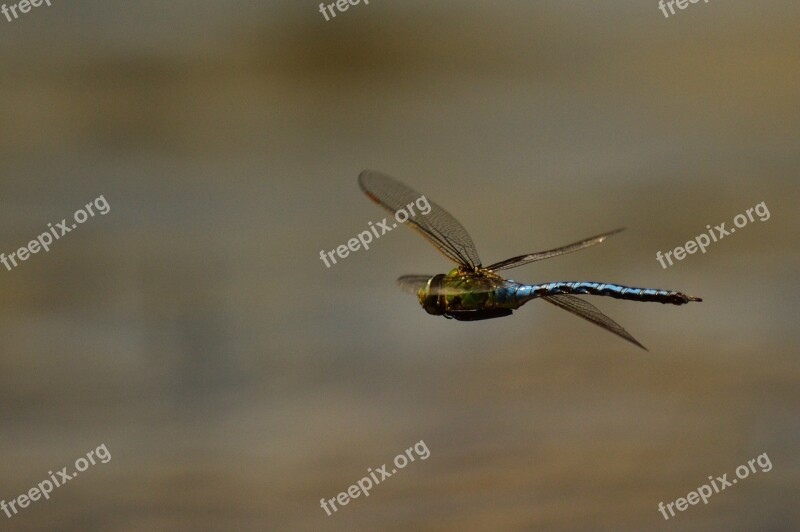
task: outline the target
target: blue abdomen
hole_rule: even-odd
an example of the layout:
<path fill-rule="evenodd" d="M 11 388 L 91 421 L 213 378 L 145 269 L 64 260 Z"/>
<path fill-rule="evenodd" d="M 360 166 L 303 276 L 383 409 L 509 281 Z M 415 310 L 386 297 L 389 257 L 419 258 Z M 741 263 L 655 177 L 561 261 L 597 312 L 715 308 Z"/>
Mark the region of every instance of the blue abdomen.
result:
<path fill-rule="evenodd" d="M 628 287 L 611 283 L 589 282 L 553 282 L 537 285 L 520 285 L 515 291 L 515 299 L 521 304 L 533 298 L 563 294 L 604 296 L 619 299 L 646 302 L 656 302 L 679 305 L 700 300 L 675 291 L 656 289 Z"/>

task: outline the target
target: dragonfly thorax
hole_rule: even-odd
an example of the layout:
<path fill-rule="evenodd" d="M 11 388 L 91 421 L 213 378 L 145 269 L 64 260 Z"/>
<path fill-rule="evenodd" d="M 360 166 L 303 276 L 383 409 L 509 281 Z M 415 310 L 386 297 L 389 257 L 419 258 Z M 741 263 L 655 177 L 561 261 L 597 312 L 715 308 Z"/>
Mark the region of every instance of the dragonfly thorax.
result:
<path fill-rule="evenodd" d="M 506 304 L 507 282 L 495 274 L 484 270 L 472 271 L 456 268 L 447 274 L 441 274 L 431 277 L 426 284 L 418 291 L 419 301 L 426 312 L 430 314 L 467 320 L 484 319 L 509 315 L 512 309 Z"/>

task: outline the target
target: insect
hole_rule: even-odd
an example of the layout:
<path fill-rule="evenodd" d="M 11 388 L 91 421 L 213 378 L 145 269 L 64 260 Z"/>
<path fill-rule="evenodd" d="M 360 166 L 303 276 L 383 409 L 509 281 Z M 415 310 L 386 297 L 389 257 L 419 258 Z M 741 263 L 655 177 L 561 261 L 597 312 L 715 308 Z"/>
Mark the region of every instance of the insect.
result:
<path fill-rule="evenodd" d="M 458 265 L 448 273 L 435 275 L 403 275 L 396 282 L 405 291 L 417 295 L 424 310 L 431 314 L 463 321 L 483 320 L 507 316 L 530 300 L 539 298 L 589 321 L 619 336 L 641 348 L 647 350 L 622 327 L 591 304 L 575 295 L 606 296 L 626 300 L 681 305 L 702 299 L 674 291 L 629 287 L 611 283 L 579 281 L 561 281 L 538 284 L 523 284 L 501 277 L 496 272 L 581 250 L 600 243 L 623 230 L 618 229 L 557 248 L 518 256 L 486 266 L 482 265 L 472 239 L 462 225 L 443 208 L 429 201 L 431 208 L 427 215 L 410 217 L 407 222 L 447 257 Z M 422 195 L 395 179 L 376 171 L 366 170 L 359 175 L 359 185 L 368 197 L 384 208 L 393 213 L 406 207 Z"/>

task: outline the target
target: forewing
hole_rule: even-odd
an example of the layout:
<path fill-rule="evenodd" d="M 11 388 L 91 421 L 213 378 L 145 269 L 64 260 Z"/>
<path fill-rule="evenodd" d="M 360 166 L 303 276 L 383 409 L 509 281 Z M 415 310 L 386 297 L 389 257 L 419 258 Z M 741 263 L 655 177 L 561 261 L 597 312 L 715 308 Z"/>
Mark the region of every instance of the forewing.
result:
<path fill-rule="evenodd" d="M 605 315 L 597 308 L 591 304 L 579 298 L 570 295 L 562 294 L 561 295 L 543 296 L 542 299 L 589 321 L 617 335 L 647 351 L 647 349 L 627 332 L 624 328 Z"/>
<path fill-rule="evenodd" d="M 431 209 L 428 214 L 418 213 L 406 220 L 447 257 L 459 264 L 474 269 L 481 265 L 477 252 L 470 236 L 461 224 L 451 215 L 440 206 L 428 200 Z M 423 195 L 387 175 L 371 170 L 365 170 L 359 176 L 359 185 L 367 196 L 393 214 L 422 197 Z"/>
<path fill-rule="evenodd" d="M 613 231 L 591 237 L 568 245 L 553 249 L 516 257 L 499 262 L 487 267 L 488 270 L 496 271 L 513 268 L 533 262 L 577 251 L 600 243 L 604 241 L 609 237 L 624 230 L 624 227 Z"/>
<path fill-rule="evenodd" d="M 422 288 L 427 284 L 428 280 L 432 278 L 432 275 L 404 275 L 397 279 L 397 284 L 404 292 L 416 295 L 419 291 Z"/>

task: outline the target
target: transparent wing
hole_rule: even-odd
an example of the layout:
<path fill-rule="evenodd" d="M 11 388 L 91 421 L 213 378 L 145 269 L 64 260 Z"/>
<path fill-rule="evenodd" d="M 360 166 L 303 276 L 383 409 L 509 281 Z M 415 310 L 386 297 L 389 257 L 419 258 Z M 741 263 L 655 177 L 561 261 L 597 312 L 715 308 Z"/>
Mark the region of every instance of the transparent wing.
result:
<path fill-rule="evenodd" d="M 447 257 L 459 264 L 473 269 L 480 267 L 481 263 L 471 237 L 460 223 L 441 207 L 428 200 L 431 210 L 426 216 L 419 211 L 407 221 Z M 365 170 L 359 176 L 359 185 L 367 196 L 393 214 L 422 197 L 423 195 L 387 175 L 371 170 Z"/>
<path fill-rule="evenodd" d="M 487 267 L 488 270 L 496 271 L 513 268 L 533 262 L 577 251 L 600 243 L 604 241 L 609 237 L 624 230 L 624 227 L 613 231 L 598 235 L 561 247 L 550 250 L 538 252 L 512 258 L 499 262 Z"/>
<path fill-rule="evenodd" d="M 543 296 L 542 298 L 550 303 L 581 317 L 619 336 L 643 349 L 647 351 L 647 348 L 632 337 L 624 328 L 602 313 L 598 308 L 587 302 L 574 296 L 562 294 L 563 295 Z"/>
<path fill-rule="evenodd" d="M 397 279 L 397 284 L 404 292 L 416 295 L 420 289 L 424 287 L 433 276 L 434 275 L 404 275 Z"/>

